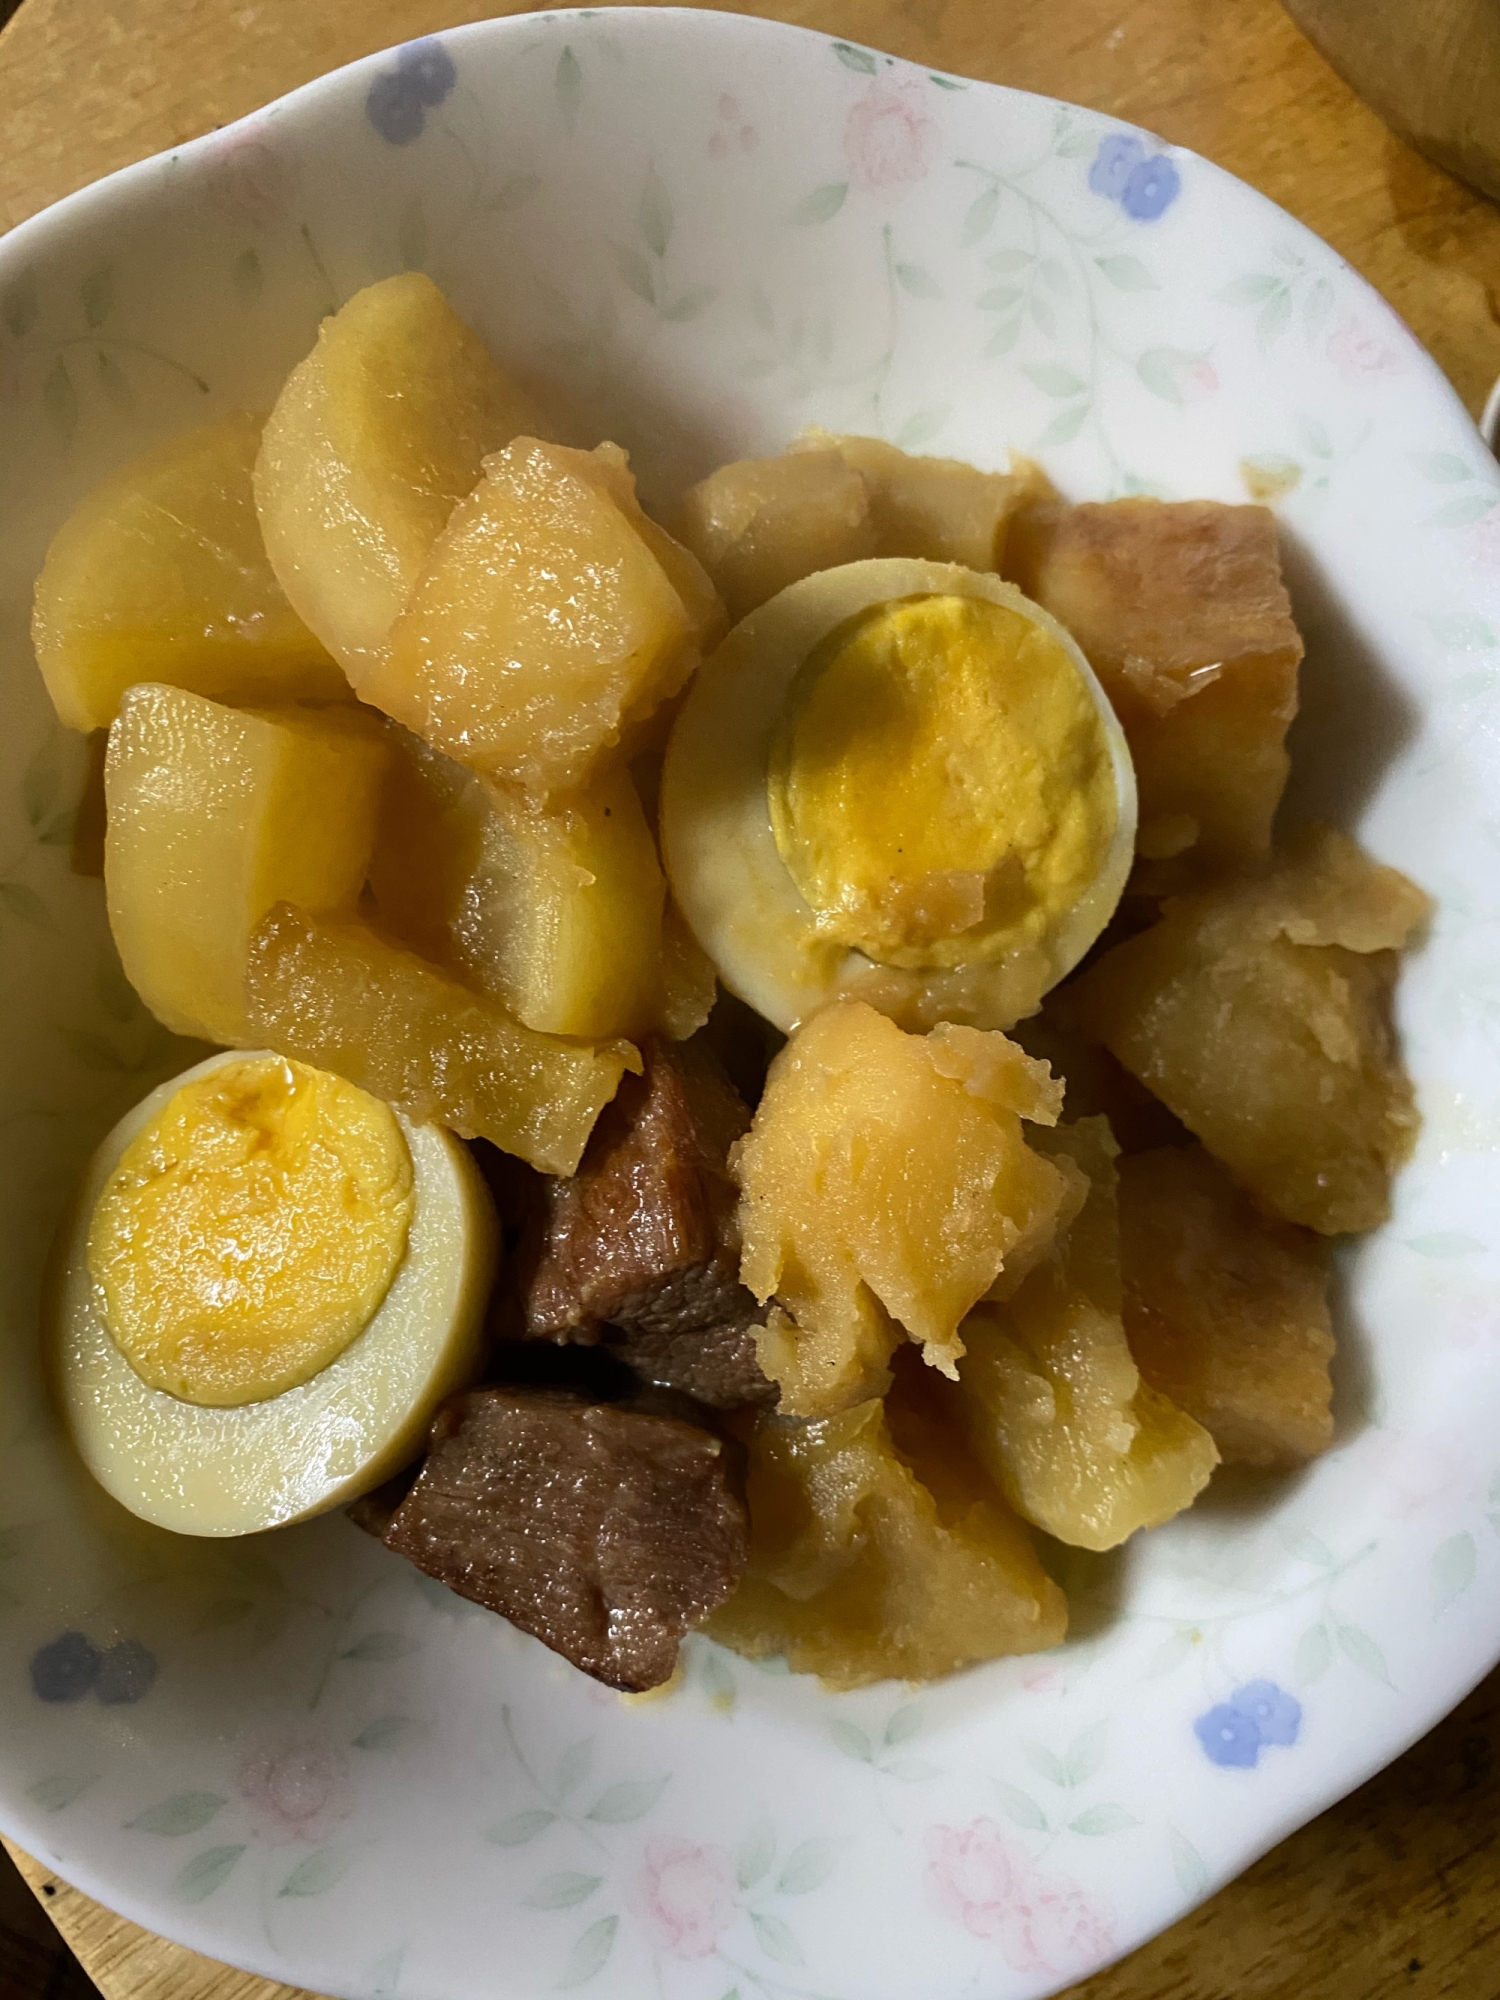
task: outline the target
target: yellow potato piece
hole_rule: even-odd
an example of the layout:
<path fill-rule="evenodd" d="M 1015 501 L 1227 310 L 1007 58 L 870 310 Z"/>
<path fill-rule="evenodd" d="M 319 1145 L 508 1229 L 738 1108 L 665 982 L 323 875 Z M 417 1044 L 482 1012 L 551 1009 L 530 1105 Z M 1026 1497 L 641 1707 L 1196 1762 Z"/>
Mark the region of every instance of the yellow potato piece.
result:
<path fill-rule="evenodd" d="M 53 1247 L 43 1294 L 45 1356 L 57 1405 L 85 1466 L 114 1499 L 140 1517 L 174 1533 L 224 1538 L 259 1532 L 346 1504 L 391 1477 L 421 1452 L 437 1406 L 477 1377 L 482 1361 L 484 1313 L 495 1275 L 500 1235 L 489 1196 L 469 1150 L 442 1128 L 396 1120 L 411 1163 L 412 1211 L 398 1270 L 363 1331 L 309 1378 L 260 1400 L 223 1408 L 190 1402 L 151 1386 L 139 1376 L 106 1327 L 86 1256 L 90 1217 L 123 1157 L 181 1089 L 246 1064 L 285 1068 L 279 1056 L 219 1055 L 161 1086 L 126 1116 L 98 1149 Z"/>
<path fill-rule="evenodd" d="M 522 795 L 484 781 L 392 723 L 389 730 L 397 757 L 369 875 L 381 923 L 404 942 L 466 976 L 529 1028 L 592 1039 L 645 1034 L 658 1024 L 664 1008 L 663 915 L 665 888 L 649 828 L 628 772 L 620 768 L 601 777 L 587 792 L 552 811 L 529 805 Z"/>
<path fill-rule="evenodd" d="M 1109 1050 L 1179 1118 L 1265 1210 L 1327 1234 L 1370 1229 L 1387 1219 L 1393 1173 L 1410 1152 L 1420 1123 L 1388 1018 L 1399 949 L 1427 914 L 1428 898 L 1398 871 L 1375 864 L 1343 835 L 1321 828 L 1305 835 L 1266 875 L 1169 900 L 1158 923 L 1108 952 L 1067 994 L 1069 1016 Z"/>
<path fill-rule="evenodd" d="M 1069 1156 L 1090 1178 L 1088 1197 L 1054 1255 L 1033 1269 L 1006 1304 L 984 1306 L 963 1323 L 964 1356 L 950 1400 L 981 1460 L 1019 1513 L 1062 1541 L 1098 1551 L 1113 1547 L 1139 1528 L 1157 1525 L 1192 1503 L 1219 1458 L 1209 1432 L 1141 1380 L 1123 1329 L 1115 1149 L 1106 1119 L 1092 1118 L 1038 1137 L 1040 1146 Z"/>
<path fill-rule="evenodd" d="M 944 1025 L 925 1037 L 908 1035 L 860 1001 L 825 1008 L 795 1034 L 774 1061 L 752 1127 L 733 1160 L 741 1189 L 742 1279 L 760 1301 L 777 1303 L 758 1345 L 761 1367 L 781 1385 L 781 1411 L 794 1416 L 823 1416 L 885 1389 L 888 1359 L 903 1336 L 921 1344 L 928 1360 L 950 1372 L 964 1351 L 958 1323 L 993 1283 L 1013 1249 L 1044 1233 L 1068 1197 L 1068 1178 L 1026 1146 L 1020 1120 L 1051 1121 L 1061 1096 L 1045 1071 L 999 1034 Z"/>
<path fill-rule="evenodd" d="M 249 1040 L 243 977 L 250 934 L 271 905 L 286 897 L 317 911 L 352 909 L 360 894 L 373 841 L 387 754 L 376 727 L 353 708 L 259 712 L 234 709 L 180 689 L 146 683 L 128 691 L 110 735 L 106 764 L 105 888 L 110 922 L 125 973 L 151 1011 L 172 1031 L 241 1047 Z"/>
<path fill-rule="evenodd" d="M 816 450 L 781 457 L 739 461 L 721 467 L 687 492 L 678 523 L 683 540 L 708 572 L 735 622 L 790 584 L 816 572 L 873 556 L 878 552 L 865 483 L 836 451 Z"/>
<path fill-rule="evenodd" d="M 90 491 L 54 537 L 36 585 L 32 629 L 38 663 L 59 717 L 69 727 L 90 731 L 112 723 L 125 690 L 140 680 L 173 684 L 220 700 L 273 703 L 307 698 L 346 699 L 349 691 L 341 670 L 292 609 L 271 569 L 253 504 L 251 473 L 261 438 L 261 418 L 240 411 L 168 441 L 122 467 Z"/>
<path fill-rule="evenodd" d="M 582 786 L 631 732 L 684 683 L 697 661 L 702 636 L 711 629 L 712 600 L 693 570 L 659 559 L 660 532 L 621 497 L 621 459 L 611 446 L 587 454 L 527 437 L 485 460 L 483 479 L 452 515 L 382 653 L 359 678 L 361 695 L 459 762 L 541 800 Z"/>
<path fill-rule="evenodd" d="M 1067 1617 L 1064 1595 L 1041 1568 L 1024 1527 L 952 1440 L 927 1433 L 914 1414 L 893 1410 L 890 1422 L 879 1401 L 870 1400 L 825 1420 L 805 1424 L 770 1415 L 758 1420 L 750 1443 L 747 1495 L 751 1520 L 750 1567 L 735 1594 L 705 1622 L 707 1634 L 751 1658 L 784 1653 L 793 1670 L 817 1673 L 830 1688 L 854 1688 L 885 1677 L 926 1680 L 996 1656 L 1037 1651 L 1062 1641 Z"/>
<path fill-rule="evenodd" d="M 576 1042 L 537 1033 L 515 1021 L 496 1004 L 358 921 L 320 919 L 285 903 L 265 916 L 251 943 L 245 987 L 257 1039 L 304 1063 L 329 1069 L 403 1109 L 412 1120 L 437 1120 L 465 1137 L 483 1137 L 543 1172 L 562 1175 L 574 1172 L 599 1112 L 613 1096 L 624 1070 L 640 1071 L 640 1056 L 628 1041 Z"/>
<path fill-rule="evenodd" d="M 523 431 L 535 434 L 545 427 L 532 399 L 495 364 L 484 345 L 424 274 L 411 271 L 368 286 L 323 323 L 312 352 L 291 371 L 268 421 L 255 473 L 255 496 L 269 557 L 287 597 L 359 686 L 369 660 L 402 608 L 449 513 L 478 480 L 482 458 Z"/>
<path fill-rule="evenodd" d="M 1024 475 L 989 473 L 963 461 L 909 453 L 873 437 L 835 435 L 813 426 L 791 444 L 792 454 L 832 451 L 862 477 L 866 487 L 876 555 L 956 563 L 980 572 L 1000 570 L 1010 521 L 1030 486 Z"/>
<path fill-rule="evenodd" d="M 217 1067 L 182 1086 L 126 1148 L 96 1204 L 88 1235 L 87 1262 L 108 1331 L 138 1376 L 151 1386 L 198 1406 L 229 1407 L 260 1401 L 303 1383 L 331 1363 L 374 1318 L 406 1254 L 413 1209 L 412 1158 L 392 1109 L 338 1077 L 280 1060 L 254 1058 Z"/>

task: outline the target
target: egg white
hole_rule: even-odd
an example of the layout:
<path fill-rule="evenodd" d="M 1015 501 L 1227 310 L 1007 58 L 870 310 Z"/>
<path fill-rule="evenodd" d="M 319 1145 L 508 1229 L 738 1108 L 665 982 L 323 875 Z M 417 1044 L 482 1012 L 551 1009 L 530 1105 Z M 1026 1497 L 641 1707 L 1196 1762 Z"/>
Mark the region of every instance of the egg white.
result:
<path fill-rule="evenodd" d="M 367 1326 L 338 1357 L 309 1381 L 259 1402 L 224 1408 L 193 1405 L 149 1386 L 137 1375 L 107 1330 L 87 1263 L 88 1230 L 96 1203 L 126 1148 L 182 1086 L 229 1063 L 242 1063 L 267 1053 L 230 1051 L 211 1058 L 161 1086 L 127 1114 L 97 1149 L 54 1245 L 44 1296 L 43 1325 L 51 1381 L 66 1425 L 87 1468 L 113 1497 L 139 1517 L 177 1533 L 215 1537 L 242 1535 L 286 1524 L 347 1503 L 382 1482 L 418 1453 L 437 1404 L 479 1373 L 485 1308 L 498 1257 L 498 1230 L 488 1191 L 468 1151 L 447 1130 L 397 1117 L 412 1158 L 414 1202 L 406 1253 L 388 1292 Z"/>
<path fill-rule="evenodd" d="M 906 559 L 874 559 L 815 574 L 788 587 L 741 621 L 699 671 L 674 726 L 663 769 L 660 816 L 663 857 L 675 899 L 727 988 L 788 1033 L 822 1005 L 850 991 L 898 1017 L 915 1010 L 914 1026 L 944 1018 L 1003 1029 L 1036 1009 L 1046 991 L 1075 966 L 1106 925 L 1122 893 L 1134 852 L 1137 789 L 1130 755 L 1112 706 L 1080 649 L 1056 619 L 1000 578 L 951 565 Z M 913 979 L 823 935 L 776 847 L 767 794 L 772 743 L 792 683 L 803 662 L 828 633 L 861 611 L 889 601 L 929 594 L 985 598 L 1023 614 L 1060 644 L 1084 681 L 1103 723 L 1115 785 L 1116 823 L 1110 846 L 1093 884 L 1054 924 L 1042 945 L 1012 954 L 991 969 L 976 966 L 924 975 L 927 992 L 913 1001 Z"/>

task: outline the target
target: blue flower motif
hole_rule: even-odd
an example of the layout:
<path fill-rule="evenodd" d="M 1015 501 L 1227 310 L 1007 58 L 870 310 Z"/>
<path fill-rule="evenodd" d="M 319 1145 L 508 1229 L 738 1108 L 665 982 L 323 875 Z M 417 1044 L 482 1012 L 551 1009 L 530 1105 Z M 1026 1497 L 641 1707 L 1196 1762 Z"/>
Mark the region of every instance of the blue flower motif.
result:
<path fill-rule="evenodd" d="M 1148 154 L 1144 141 L 1135 134 L 1118 132 L 1107 135 L 1100 143 L 1088 173 L 1088 186 L 1094 193 L 1119 203 L 1125 214 L 1135 221 L 1155 221 L 1180 193 L 1181 179 L 1174 162 L 1164 153 Z"/>
<path fill-rule="evenodd" d="M 97 1681 L 101 1660 L 99 1652 L 83 1633 L 71 1629 L 38 1650 L 31 1659 L 30 1670 L 34 1692 L 41 1700 L 54 1703 L 78 1701 L 91 1691 Z"/>
<path fill-rule="evenodd" d="M 111 1705 L 137 1702 L 148 1693 L 157 1676 L 158 1663 L 153 1653 L 140 1641 L 132 1639 L 120 1642 L 106 1649 L 100 1657 L 95 1692 L 100 1703 Z"/>
<path fill-rule="evenodd" d="M 1210 1761 L 1225 1767 L 1252 1768 L 1257 1763 L 1263 1744 L 1259 1728 L 1254 1718 L 1227 1704 L 1218 1704 L 1197 1719 L 1192 1727 Z"/>
<path fill-rule="evenodd" d="M 1112 133 L 1101 141 L 1088 175 L 1088 185 L 1091 191 L 1112 200 L 1120 200 L 1132 171 L 1146 160 L 1146 150 L 1142 141 L 1134 134 Z"/>
<path fill-rule="evenodd" d="M 36 1697 L 48 1703 L 74 1702 L 92 1692 L 102 1704 L 136 1703 L 148 1693 L 159 1672 L 155 1655 L 135 1638 L 119 1642 L 101 1651 L 81 1632 L 71 1629 L 36 1651 L 29 1666 Z"/>
<path fill-rule="evenodd" d="M 1260 1679 L 1244 1685 L 1231 1694 L 1229 1705 L 1238 1712 L 1249 1717 L 1257 1724 L 1262 1744 L 1288 1746 L 1297 1742 L 1303 1710 L 1297 1699 L 1268 1680 Z"/>
<path fill-rule="evenodd" d="M 417 139 L 424 130 L 426 111 L 442 103 L 454 87 L 457 77 L 456 67 L 439 40 L 430 36 L 401 47 L 394 68 L 379 73 L 366 96 L 366 114 L 374 128 L 392 145 L 405 145 Z"/>
<path fill-rule="evenodd" d="M 1157 155 L 1135 166 L 1129 174 L 1120 198 L 1121 205 L 1127 215 L 1137 221 L 1153 221 L 1161 215 L 1180 191 L 1180 177 L 1174 164 L 1166 155 Z"/>
<path fill-rule="evenodd" d="M 1217 1704 L 1195 1720 L 1193 1728 L 1206 1755 L 1215 1763 L 1225 1767 L 1253 1768 L 1266 1746 L 1289 1746 L 1297 1742 L 1302 1716 L 1301 1703 L 1270 1680 L 1262 1679 L 1245 1684 L 1233 1691 L 1226 1703 Z"/>

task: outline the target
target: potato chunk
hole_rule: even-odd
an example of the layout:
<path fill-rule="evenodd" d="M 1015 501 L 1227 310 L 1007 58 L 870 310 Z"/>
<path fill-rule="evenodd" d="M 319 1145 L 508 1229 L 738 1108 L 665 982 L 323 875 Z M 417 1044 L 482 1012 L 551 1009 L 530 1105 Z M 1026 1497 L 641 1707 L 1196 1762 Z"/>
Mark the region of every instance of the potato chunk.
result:
<path fill-rule="evenodd" d="M 552 812 L 529 806 L 523 796 L 486 782 L 392 723 L 389 730 L 397 753 L 370 873 L 372 893 L 382 921 L 405 943 L 466 976 L 529 1028 L 591 1039 L 648 1033 L 664 1010 L 663 919 L 665 888 L 650 830 L 628 773 L 620 769 L 597 780 L 586 794 Z"/>
<path fill-rule="evenodd" d="M 283 902 L 262 919 L 251 942 L 246 985 L 252 1037 L 288 1056 L 340 1074 L 375 1096 L 400 1106 L 416 1122 L 439 1121 L 465 1138 L 482 1137 L 545 1173 L 568 1175 L 575 1170 L 600 1109 L 613 1097 L 623 1071 L 640 1069 L 640 1057 L 628 1042 L 576 1043 L 537 1033 L 512 1020 L 496 1003 L 463 987 L 432 964 L 387 941 L 361 921 L 326 921 Z"/>
<path fill-rule="evenodd" d="M 733 1596 L 704 1625 L 708 1634 L 751 1658 L 784 1653 L 794 1670 L 817 1673 L 830 1688 L 851 1688 L 883 1678 L 928 1679 L 986 1659 L 1039 1650 L 1060 1643 L 1067 1625 L 1063 1593 L 1042 1570 L 1024 1529 L 981 1473 L 946 1438 L 933 1450 L 915 1435 L 894 1439 L 881 1404 L 872 1399 L 825 1420 L 805 1424 L 770 1415 L 758 1419 L 750 1446 L 747 1497 L 752 1521 L 748 1573 Z"/>
<path fill-rule="evenodd" d="M 1169 900 L 1158 923 L 1106 954 L 1068 994 L 1073 1016 L 1171 1109 L 1267 1211 L 1327 1234 L 1369 1229 L 1387 1218 L 1392 1174 L 1411 1150 L 1419 1124 L 1410 1083 L 1402 1070 L 1387 1015 L 1399 948 L 1426 914 L 1427 898 L 1398 871 L 1372 863 L 1346 836 L 1322 828 L 1308 834 L 1265 876 Z"/>
<path fill-rule="evenodd" d="M 255 474 L 255 498 L 272 566 L 292 604 L 345 668 L 356 686 L 411 591 L 429 551 L 457 502 L 476 484 L 483 457 L 524 431 L 535 436 L 544 426 L 530 398 L 496 366 L 483 344 L 425 274 L 409 271 L 368 286 L 322 324 L 314 350 L 290 373 L 267 423 Z"/>
<path fill-rule="evenodd" d="M 1147 1151 L 1120 1162 L 1119 1195 L 1125 1330 L 1143 1379 L 1205 1425 L 1225 1462 L 1261 1467 L 1293 1468 L 1327 1448 L 1332 1436 L 1330 1361 L 1335 1350 L 1326 1295 L 1328 1274 L 1326 1246 L 1315 1234 L 1261 1216 L 1216 1161 L 1198 1146 Z"/>
<path fill-rule="evenodd" d="M 1064 1542 L 1099 1551 L 1115 1546 L 1141 1527 L 1155 1526 L 1188 1506 L 1207 1482 L 1218 1457 L 1212 1438 L 1198 1422 L 1143 1381 L 1129 1349 L 1123 1325 L 1114 1141 L 1104 1118 L 1091 1118 L 1040 1136 L 1039 1144 L 1067 1155 L 1089 1175 L 1089 1195 L 1054 1256 L 1034 1269 L 1004 1306 L 984 1306 L 964 1323 L 965 1356 L 948 1400 L 960 1412 L 974 1449 L 1017 1511 Z"/>
<path fill-rule="evenodd" d="M 719 468 L 684 496 L 678 532 L 711 577 L 735 623 L 790 584 L 816 572 L 875 555 L 877 546 L 866 484 L 836 450 L 810 450 L 768 459 L 738 461 Z"/>
<path fill-rule="evenodd" d="M 166 683 L 222 700 L 272 703 L 305 699 L 347 699 L 349 691 L 341 670 L 287 602 L 266 555 L 252 497 L 251 473 L 261 438 L 261 419 L 241 411 L 167 441 L 121 468 L 89 491 L 54 537 L 36 585 L 32 629 L 38 663 L 59 717 L 69 727 L 90 731 L 112 723 L 125 690 L 138 681 Z"/>
<path fill-rule="evenodd" d="M 1268 851 L 1272 819 L 1289 769 L 1283 738 L 1297 708 L 1297 673 L 1303 650 L 1281 577 L 1274 516 L 1265 508 L 1133 498 L 1098 504 L 1038 508 L 1015 543 L 1009 574 L 1077 638 L 1120 717 L 1135 763 L 1140 813 L 1136 851 L 1149 862 L 1179 857 L 1182 880 L 1244 867 Z"/>
<path fill-rule="evenodd" d="M 835 451 L 865 482 L 878 557 L 906 557 L 954 563 L 983 572 L 1000 570 L 1009 523 L 1027 483 L 1013 474 L 988 473 L 959 460 L 910 454 L 876 438 L 831 434 L 815 427 L 794 441 L 791 452 Z"/>
<path fill-rule="evenodd" d="M 151 1011 L 172 1031 L 234 1046 L 252 1044 L 243 991 L 250 934 L 273 903 L 294 896 L 316 911 L 354 909 L 372 847 L 387 754 L 376 727 L 351 706 L 321 711 L 248 712 L 230 708 L 177 688 L 145 683 L 128 691 L 110 735 L 106 764 L 105 887 L 110 922 L 125 972 Z"/>
<path fill-rule="evenodd" d="M 742 1279 L 760 1302 L 777 1301 L 757 1346 L 763 1371 L 781 1385 L 783 1413 L 822 1416 L 884 1389 L 889 1356 L 903 1336 L 921 1344 L 927 1359 L 950 1373 L 963 1350 L 958 1323 L 995 1280 L 1011 1252 L 1052 1227 L 1069 1189 L 1064 1174 L 1025 1145 L 1020 1119 L 1051 1122 L 1060 1096 L 1045 1071 L 1000 1034 L 944 1024 L 925 1037 L 906 1034 L 863 1002 L 847 1001 L 825 1008 L 797 1031 L 773 1063 L 753 1125 L 732 1163 L 741 1187 Z"/>
<path fill-rule="evenodd" d="M 612 446 L 590 454 L 522 437 L 486 461 L 479 485 L 455 508 L 380 656 L 357 679 L 361 695 L 457 761 L 541 799 L 582 786 L 632 727 L 644 721 L 690 675 L 713 620 L 715 601 L 680 549 L 664 567 L 662 531 L 624 501 L 622 459 Z"/>

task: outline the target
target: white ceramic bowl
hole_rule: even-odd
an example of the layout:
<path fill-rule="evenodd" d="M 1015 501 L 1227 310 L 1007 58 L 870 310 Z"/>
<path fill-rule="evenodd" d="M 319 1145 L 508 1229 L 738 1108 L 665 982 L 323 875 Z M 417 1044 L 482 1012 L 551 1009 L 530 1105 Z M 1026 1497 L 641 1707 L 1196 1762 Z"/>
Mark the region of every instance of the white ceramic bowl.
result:
<path fill-rule="evenodd" d="M 5 710 L 3 816 L 5 1238 L 0 1825 L 94 1896 L 198 1950 L 331 1995 L 506 2000 L 572 1987 L 620 2000 L 1032 1998 L 1129 1949 L 1405 1747 L 1484 1674 L 1500 1647 L 1500 477 L 1438 371 L 1376 295 L 1298 224 L 1212 166 L 1081 110 L 928 72 L 802 31 L 723 15 L 650 9 L 495 20 L 355 65 L 242 122 L 69 198 L 0 245 Z M 1435 928 L 1402 982 L 1400 1017 L 1426 1123 L 1389 1226 L 1342 1263 L 1337 1448 L 1302 1478 L 1218 1491 L 1167 1530 L 1074 1566 L 1075 1638 L 1055 1655 L 999 1664 L 914 1693 L 889 1685 L 841 1698 L 693 1641 L 679 1692 L 627 1705 L 332 1518 L 237 1545 L 200 1545 L 142 1528 L 89 1486 L 47 1417 L 35 1362 L 34 1289 L 48 1231 L 80 1162 L 121 1110 L 185 1058 L 122 985 L 96 884 L 69 876 L 65 835 L 82 753 L 52 722 L 25 638 L 31 583 L 52 530 L 98 474 L 155 440 L 235 404 L 264 405 L 331 305 L 405 263 L 425 265 L 502 354 L 553 377 L 632 455 L 659 500 L 725 457 L 775 446 L 809 420 L 999 464 L 1009 444 L 1037 453 L 1073 495 L 1277 496 L 1308 653 L 1293 805 L 1327 810 L 1439 898 Z"/>

